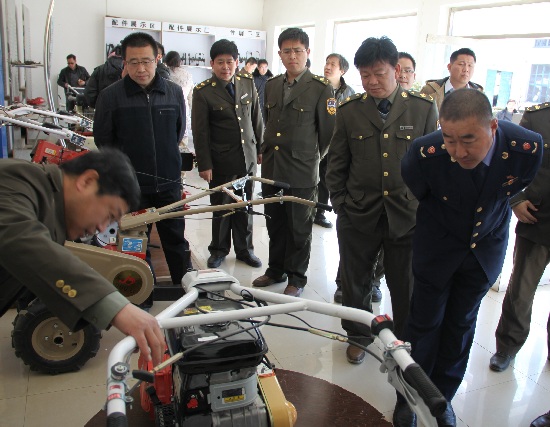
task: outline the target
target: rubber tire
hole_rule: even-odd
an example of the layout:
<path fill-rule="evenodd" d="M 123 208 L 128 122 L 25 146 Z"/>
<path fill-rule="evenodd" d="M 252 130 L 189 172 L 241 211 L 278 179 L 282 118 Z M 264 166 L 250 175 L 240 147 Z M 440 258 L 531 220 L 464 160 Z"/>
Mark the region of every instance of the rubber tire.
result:
<path fill-rule="evenodd" d="M 50 324 L 57 325 L 58 334 L 57 339 L 64 343 L 66 338 L 62 334 L 70 329 L 50 312 L 40 300 L 36 299 L 25 309 L 20 311 L 14 321 L 14 328 L 12 332 L 12 345 L 15 350 L 15 354 L 32 370 L 53 375 L 80 370 L 88 360 L 96 355 L 99 349 L 101 336 L 101 331 L 92 325 L 88 325 L 80 331 L 74 333 L 70 332 L 71 337 L 69 347 L 50 345 L 46 349 L 35 347 L 35 343 L 45 338 L 36 335 L 44 333 L 48 330 Z M 60 349 L 59 354 L 55 356 L 56 346 Z M 48 359 L 48 353 L 53 355 Z M 70 350 L 74 346 L 77 350 Z M 63 352 L 68 353 L 65 358 Z"/>

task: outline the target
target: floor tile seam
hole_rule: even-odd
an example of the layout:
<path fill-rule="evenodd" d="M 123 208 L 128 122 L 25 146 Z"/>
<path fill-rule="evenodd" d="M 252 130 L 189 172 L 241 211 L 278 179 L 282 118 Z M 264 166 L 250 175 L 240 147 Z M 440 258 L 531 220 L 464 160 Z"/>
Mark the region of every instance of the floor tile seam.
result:
<path fill-rule="evenodd" d="M 516 372 L 520 375 L 507 380 L 502 380 L 502 381 L 491 384 L 492 385 L 478 386 L 473 388 L 469 388 L 465 391 L 459 391 L 455 394 L 458 395 L 464 395 L 469 393 L 476 392 L 498 386 L 501 386 L 508 383 L 514 382 L 518 380 L 524 379 L 532 381 L 528 377 L 528 376 L 519 372 Z"/>
<path fill-rule="evenodd" d="M 37 392 L 27 392 L 26 396 L 28 397 L 32 397 L 49 394 L 64 392 L 76 390 L 83 390 L 101 386 L 106 387 L 106 380 L 105 382 L 97 384 L 89 384 L 85 386 L 78 386 L 74 387 L 72 386 L 67 388 Z"/>

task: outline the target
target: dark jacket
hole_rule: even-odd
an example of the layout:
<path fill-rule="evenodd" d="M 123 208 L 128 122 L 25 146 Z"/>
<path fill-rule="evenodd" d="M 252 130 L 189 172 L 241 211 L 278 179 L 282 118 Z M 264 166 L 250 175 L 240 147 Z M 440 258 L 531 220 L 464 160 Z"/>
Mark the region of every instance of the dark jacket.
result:
<path fill-rule="evenodd" d="M 170 72 L 169 68 L 163 63 L 159 62 L 157 64 L 157 71 L 159 75 L 163 78 L 168 79 L 170 79 Z"/>
<path fill-rule="evenodd" d="M 272 72 L 268 69 L 266 73 L 263 75 L 260 74 L 257 68 L 253 71 L 254 84 L 255 84 L 259 99 L 262 115 L 265 124 L 266 118 L 264 108 L 265 86 L 268 80 L 273 76 Z"/>
<path fill-rule="evenodd" d="M 430 283 L 445 284 L 457 270 L 468 253 L 472 252 L 485 272 L 489 283 L 494 283 L 501 271 L 507 247 L 511 211 L 509 202 L 511 197 L 518 193 L 532 181 L 539 167 L 542 157 L 542 138 L 537 134 L 509 122 L 500 122 L 495 135 L 495 149 L 482 190 L 478 192 L 469 170 L 463 169 L 446 151 L 441 131 L 416 139 L 402 161 L 402 178 L 419 201 L 413 245 L 413 266 L 416 277 L 429 278 Z"/>
<path fill-rule="evenodd" d="M 86 100 L 91 107 L 94 108 L 99 94 L 102 90 L 114 83 L 122 78 L 123 60 L 120 56 L 112 56 L 103 64 L 95 68 L 87 83 L 84 93 Z"/>
<path fill-rule="evenodd" d="M 58 86 L 64 87 L 65 83 L 67 83 L 73 87 L 79 87 L 78 82 L 79 79 L 86 81 L 88 80 L 90 76 L 86 69 L 82 66 L 77 65 L 74 71 L 68 66 L 62 69 L 59 74 L 57 82 Z"/>
<path fill-rule="evenodd" d="M 349 86 L 345 81 L 343 77 L 340 77 L 340 86 L 334 93 L 334 97 L 335 97 L 338 104 L 339 105 L 346 100 L 350 100 L 348 98 L 355 94 L 355 93 L 354 89 Z"/>
<path fill-rule="evenodd" d="M 120 149 L 128 155 L 136 171 L 142 193 L 148 194 L 172 189 L 181 185 L 181 158 L 178 145 L 182 138 L 185 130 L 185 106 L 181 86 L 162 78 L 157 73 L 147 92 L 128 76 L 106 88 L 101 92 L 97 101 L 94 120 L 94 136 L 97 147 L 110 146 Z"/>

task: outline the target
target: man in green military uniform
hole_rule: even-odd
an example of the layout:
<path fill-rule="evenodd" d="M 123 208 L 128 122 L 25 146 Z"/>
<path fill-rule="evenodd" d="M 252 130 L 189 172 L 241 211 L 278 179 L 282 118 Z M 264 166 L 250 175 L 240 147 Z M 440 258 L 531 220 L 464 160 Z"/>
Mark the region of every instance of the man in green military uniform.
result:
<path fill-rule="evenodd" d="M 417 202 L 401 178 L 400 163 L 413 140 L 437 129 L 437 108 L 429 96 L 403 90 L 395 80 L 400 71 L 397 49 L 390 39 L 383 37 L 366 39 L 356 53 L 354 63 L 360 73 L 365 93 L 353 95 L 340 105 L 336 119 L 336 126 L 329 150 L 329 162 L 326 179 L 333 206 L 338 215 L 337 228 L 341 262 L 343 305 L 372 312 L 372 278 L 378 254 L 383 248 L 386 279 L 391 296 L 396 335 L 400 337 L 407 317 L 413 281 L 411 264 L 412 258 L 412 238 L 414 231 Z M 342 324 L 349 337 L 363 345 L 367 345 L 372 341 L 369 327 L 343 319 Z M 347 356 L 349 363 L 362 363 L 366 353 L 358 347 L 348 346 Z"/>
<path fill-rule="evenodd" d="M 260 150 L 263 134 L 263 124 L 258 97 L 252 75 L 245 72 L 235 75 L 239 50 L 234 42 L 223 39 L 213 43 L 210 51 L 213 74 L 211 78 L 197 85 L 193 92 L 192 115 L 192 130 L 198 165 L 199 175 L 208 182 L 211 188 L 242 177 L 250 172 L 255 173 L 257 164 L 261 163 L 262 157 Z M 252 216 L 239 213 L 226 216 L 227 211 L 219 211 L 214 213 L 212 225 L 212 240 L 209 246 L 210 256 L 207 262 L 209 268 L 217 268 L 230 251 L 232 233 L 236 258 L 253 267 L 261 267 L 262 263 L 254 254 L 252 238 L 253 223 Z M 212 205 L 231 203 L 231 199 L 225 193 L 217 192 L 210 196 Z M 251 199 L 253 190 L 252 181 L 248 181 L 244 189 L 247 199 Z"/>
<path fill-rule="evenodd" d="M 265 110 L 267 119 L 263 146 L 262 178 L 287 182 L 291 188 L 283 191 L 287 195 L 316 200 L 319 177 L 319 161 L 327 152 L 334 125 L 336 110 L 336 101 L 332 96 L 332 90 L 327 79 L 313 75 L 305 66 L 309 53 L 309 37 L 302 29 L 288 27 L 278 38 L 279 54 L 287 73 L 269 79 L 265 89 Z M 288 285 L 284 291 L 286 295 L 300 296 L 307 282 L 306 271 L 308 267 L 311 247 L 311 235 L 315 209 L 301 204 L 266 204 L 264 212 L 268 215 L 267 226 L 270 239 L 269 246 L 269 267 L 264 275 L 254 280 L 253 286 L 262 287 L 288 280 Z M 264 197 L 274 194 L 279 189 L 263 184 L 262 191 Z"/>

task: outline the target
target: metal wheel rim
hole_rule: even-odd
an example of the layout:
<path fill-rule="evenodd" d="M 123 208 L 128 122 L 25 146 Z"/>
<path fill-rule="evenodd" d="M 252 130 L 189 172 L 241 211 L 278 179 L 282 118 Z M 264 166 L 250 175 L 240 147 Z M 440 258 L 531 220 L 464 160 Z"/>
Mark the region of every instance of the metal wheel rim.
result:
<path fill-rule="evenodd" d="M 41 357 L 47 360 L 54 361 L 62 361 L 67 360 L 75 356 L 82 348 L 84 344 L 84 332 L 81 330 L 77 332 L 73 332 L 56 317 L 51 317 L 39 323 L 33 332 L 31 340 L 34 351 Z"/>

